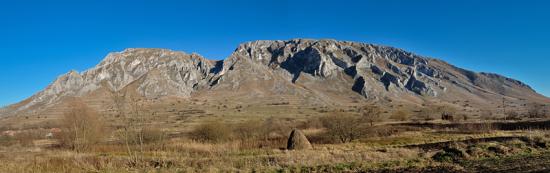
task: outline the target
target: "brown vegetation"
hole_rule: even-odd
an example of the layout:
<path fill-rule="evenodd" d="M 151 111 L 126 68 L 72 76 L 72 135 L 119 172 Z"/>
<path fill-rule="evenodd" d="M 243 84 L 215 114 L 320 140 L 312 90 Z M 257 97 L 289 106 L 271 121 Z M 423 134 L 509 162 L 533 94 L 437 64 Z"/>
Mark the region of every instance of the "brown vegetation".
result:
<path fill-rule="evenodd" d="M 218 121 L 214 121 L 210 122 L 207 122 L 202 124 L 195 128 L 195 130 L 190 134 L 192 139 L 203 142 L 221 142 L 226 141 L 232 138 L 232 129 L 228 126 L 225 124 L 223 124 Z"/>
<path fill-rule="evenodd" d="M 392 116 L 390 118 L 394 120 L 401 121 L 405 121 L 410 120 L 410 114 L 404 110 L 399 110 L 392 114 Z"/>
<path fill-rule="evenodd" d="M 394 111 L 382 111 L 382 108 L 373 106 L 333 110 L 322 108 L 326 113 L 305 118 L 279 117 L 264 117 L 258 116 L 243 118 L 208 117 L 191 121 L 192 125 L 185 123 L 186 131 L 181 131 L 170 126 L 159 126 L 150 122 L 152 114 L 147 111 L 147 107 L 140 104 L 140 100 L 124 95 L 120 95 L 114 98 L 121 101 L 113 107 L 118 121 L 112 124 L 105 123 L 104 118 L 83 103 L 76 101 L 71 110 L 60 121 L 62 132 L 53 140 L 45 136 L 51 129 L 14 130 L 14 136 L 0 135 L 0 160 L 5 163 L 0 168 L 0 172 L 214 172 L 383 172 L 425 170 L 432 170 L 459 172 L 468 172 L 473 170 L 463 165 L 489 158 L 512 157 L 530 152 L 546 152 L 550 135 L 545 131 L 533 131 L 529 128 L 546 129 L 550 123 L 541 122 L 523 122 L 490 120 L 481 122 L 457 122 L 465 114 L 444 106 L 425 107 L 431 110 L 422 111 L 433 117 L 439 116 L 448 121 L 410 122 L 412 112 L 404 108 L 398 108 Z M 307 139 L 313 147 L 307 150 L 286 150 L 296 139 Z M 179 111 L 173 111 L 186 122 L 188 116 L 196 116 L 192 111 Z M 291 129 L 300 129 L 302 135 L 288 140 Z M 386 113 L 399 122 L 380 122 Z M 59 138 L 64 147 L 45 147 Z M 83 122 L 93 122 L 107 126 L 89 126 Z M 82 132 L 84 126 L 92 132 Z M 247 111 L 244 104 L 241 111 Z M 450 115 L 453 119 L 443 118 Z M 477 120 L 477 116 L 468 117 Z M 12 160 L 26 160 L 18 162 Z"/>
<path fill-rule="evenodd" d="M 422 108 L 418 113 L 417 117 L 421 117 L 420 118 L 425 121 L 429 121 L 434 120 L 437 115 L 437 109 L 431 106 L 427 106 L 427 107 Z"/>
<path fill-rule="evenodd" d="M 361 121 L 363 117 L 353 115 L 337 113 L 337 114 L 332 115 L 321 118 L 321 122 L 326 129 L 326 134 L 332 137 L 343 143 L 350 142 L 359 138 L 366 134 L 366 129 L 365 122 Z"/>
<path fill-rule="evenodd" d="M 380 107 L 373 105 L 366 105 L 368 106 L 364 106 L 361 110 L 362 118 L 362 120 L 368 122 L 372 127 L 374 124 L 374 123 L 382 120 L 382 110 Z"/>
<path fill-rule="evenodd" d="M 527 116 L 530 118 L 546 118 L 547 116 L 545 110 L 544 105 L 536 103 L 530 103 L 532 104 L 528 104 L 527 111 Z"/>
<path fill-rule="evenodd" d="M 61 120 L 62 129 L 60 133 L 56 136 L 61 146 L 68 147 L 76 151 L 80 151 L 89 149 L 91 145 L 97 144 L 104 139 L 109 137 L 109 135 L 106 131 L 105 125 L 98 113 L 86 106 L 81 100 L 73 99 L 69 104 L 70 110 L 66 112 Z"/>

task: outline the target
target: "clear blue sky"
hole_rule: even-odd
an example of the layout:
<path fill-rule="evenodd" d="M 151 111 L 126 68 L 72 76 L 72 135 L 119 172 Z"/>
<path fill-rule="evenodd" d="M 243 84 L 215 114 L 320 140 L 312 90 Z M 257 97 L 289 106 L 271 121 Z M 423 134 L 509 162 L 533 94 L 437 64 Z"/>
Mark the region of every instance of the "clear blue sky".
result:
<path fill-rule="evenodd" d="M 442 59 L 461 67 L 481 72 L 494 72 L 524 81 L 545 95 L 550 96 L 550 1 L 464 0 L 412 0 L 314 1 L 285 0 L 259 1 L 205 1 L 197 2 L 153 0 L 147 1 L 86 0 L 48 1 L 6 1 L 0 1 L 0 105 L 5 105 L 19 101 L 44 88 L 58 76 L 72 69 L 82 71 L 94 66 L 109 52 L 122 50 L 131 47 L 147 47 L 166 48 L 188 52 L 196 52 L 212 59 L 223 59 L 231 53 L 239 43 L 258 39 L 328 38 L 382 44 L 402 48 L 419 54 Z"/>

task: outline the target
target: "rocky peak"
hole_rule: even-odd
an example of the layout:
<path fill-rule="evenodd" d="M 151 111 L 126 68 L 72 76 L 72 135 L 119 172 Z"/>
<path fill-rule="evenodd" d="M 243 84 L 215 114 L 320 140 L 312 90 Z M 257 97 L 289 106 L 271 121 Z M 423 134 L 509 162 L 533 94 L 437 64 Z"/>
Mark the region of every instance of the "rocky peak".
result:
<path fill-rule="evenodd" d="M 472 97 L 478 95 L 480 100 L 492 97 L 483 94 L 496 94 L 519 98 L 525 95 L 541 98 L 530 87 L 519 81 L 489 73 L 478 73 L 458 68 L 439 60 L 421 56 L 396 48 L 371 44 L 331 40 L 294 39 L 285 41 L 254 41 L 241 44 L 227 59 L 220 61 L 209 60 L 197 54 L 192 54 L 164 49 L 154 49 L 134 48 L 108 54 L 97 66 L 81 73 L 72 71 L 59 77 L 49 87 L 16 106 L 18 111 L 24 110 L 35 105 L 49 105 L 58 101 L 65 96 L 82 96 L 102 88 L 114 92 L 129 88 L 144 97 L 153 98 L 168 96 L 175 96 L 185 98 L 191 97 L 193 93 L 211 89 L 218 89 L 224 92 L 236 92 L 238 88 L 257 87 L 270 87 L 255 90 L 271 90 L 274 94 L 308 92 L 307 97 L 319 95 L 327 91 L 338 93 L 359 94 L 368 99 L 412 97 L 421 100 L 427 97 L 454 100 L 456 95 Z M 273 86 L 260 85 L 267 82 Z"/>
<path fill-rule="evenodd" d="M 214 62 L 206 59 L 197 54 L 187 54 L 183 52 L 178 52 L 165 49 L 153 49 L 133 48 L 118 52 L 110 53 L 96 66 L 86 71 L 79 73 L 73 70 L 59 77 L 49 86 L 43 91 L 35 95 L 30 103 L 20 108 L 24 109 L 39 103 L 44 104 L 52 103 L 64 96 L 80 96 L 95 90 L 101 87 L 107 87 L 112 91 L 117 91 L 142 78 L 145 78 L 138 87 L 139 91 L 143 96 L 152 97 L 157 97 L 169 95 L 182 96 L 189 96 L 193 89 L 199 85 L 206 85 L 205 79 L 211 77 L 210 71 L 214 66 Z M 170 87 L 168 91 L 166 87 Z"/>
<path fill-rule="evenodd" d="M 183 72 L 181 73 L 162 74 L 164 75 L 168 75 L 174 79 L 179 78 L 183 79 L 188 78 L 194 78 L 208 73 L 213 64 L 214 63 L 197 54 L 187 54 L 183 52 L 178 52 L 165 49 L 126 49 L 125 51 L 116 53 L 111 53 L 97 66 L 85 72 L 84 75 L 85 76 L 95 83 L 105 80 L 113 90 L 118 90 L 144 75 L 153 69 L 173 70 Z"/>
<path fill-rule="evenodd" d="M 235 62 L 241 59 L 249 60 L 257 64 L 268 66 L 273 69 L 278 69 L 283 70 L 291 74 L 292 78 L 292 82 L 296 82 L 301 75 L 305 74 L 320 78 L 333 78 L 342 74 L 348 75 L 356 80 L 354 87 L 357 92 L 367 96 L 376 96 L 378 86 L 386 90 L 409 91 L 418 94 L 436 96 L 438 91 L 445 87 L 439 85 L 434 79 L 439 73 L 428 65 L 429 59 L 395 48 L 368 44 L 331 40 L 317 40 L 297 39 L 286 41 L 256 41 L 245 43 L 240 45 L 230 59 Z M 375 79 L 375 81 L 365 81 L 365 79 Z"/>

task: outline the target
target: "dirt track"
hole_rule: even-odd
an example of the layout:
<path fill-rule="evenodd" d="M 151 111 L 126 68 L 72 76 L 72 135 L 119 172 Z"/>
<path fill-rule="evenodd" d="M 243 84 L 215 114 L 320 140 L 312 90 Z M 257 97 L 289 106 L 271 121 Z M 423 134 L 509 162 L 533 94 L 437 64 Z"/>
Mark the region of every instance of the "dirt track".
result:
<path fill-rule="evenodd" d="M 460 164 L 469 171 L 474 172 L 490 172 L 494 173 L 498 172 L 507 173 L 522 173 L 526 172 L 537 173 L 550 172 L 550 152 L 543 153 L 531 155 L 513 156 L 500 158 L 496 159 L 478 160 L 466 162 Z"/>

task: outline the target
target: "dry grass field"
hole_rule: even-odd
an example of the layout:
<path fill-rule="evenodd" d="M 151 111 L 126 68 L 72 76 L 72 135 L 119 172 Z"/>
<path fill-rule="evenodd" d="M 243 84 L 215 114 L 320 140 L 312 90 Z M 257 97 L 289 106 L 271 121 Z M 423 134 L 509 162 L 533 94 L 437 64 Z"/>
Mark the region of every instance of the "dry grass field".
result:
<path fill-rule="evenodd" d="M 437 172 L 441 171 L 456 172 L 467 172 L 481 170 L 488 172 L 514 170 L 518 172 L 541 169 L 546 170 L 545 163 L 549 162 L 550 154 L 546 145 L 547 131 L 494 131 L 478 134 L 457 134 L 450 131 L 439 133 L 435 130 L 424 130 L 400 132 L 387 137 L 371 137 L 348 143 L 325 144 L 321 141 L 312 141 L 314 149 L 291 151 L 282 149 L 285 145 L 285 140 L 275 140 L 264 143 L 254 141 L 232 140 L 217 142 L 201 142 L 189 139 L 177 138 L 151 142 L 141 146 L 137 144 L 130 146 L 138 155 L 134 158 L 123 144 L 109 143 L 96 144 L 82 151 L 77 151 L 59 146 L 50 140 L 34 140 L 32 144 L 21 143 L 16 139 L 2 138 L 3 146 L 0 150 L 1 172 L 365 172 L 419 172 Z M 519 161 L 528 162 L 528 165 L 508 165 L 506 161 L 510 163 Z M 313 139 L 317 130 L 307 130 L 308 135 Z M 450 142 L 439 147 L 429 145 Z M 4 142 L 9 140 L 17 140 L 10 145 Z M 480 139 L 474 142 L 467 140 Z M 538 160 L 529 160 L 534 157 Z"/>
<path fill-rule="evenodd" d="M 75 99 L 61 117 L 14 117 L 1 120 L 2 126 L 0 140 L 0 172 L 221 172 L 506 172 L 549 171 L 545 164 L 550 163 L 550 131 L 546 131 L 550 125 L 544 118 L 530 118 L 523 116 L 522 120 L 501 118 L 490 119 L 472 112 L 463 112 L 449 108 L 429 110 L 398 109 L 398 111 L 383 111 L 392 109 L 374 106 L 320 107 L 299 107 L 293 102 L 277 102 L 246 105 L 233 100 L 223 103 L 212 103 L 195 100 L 193 104 L 175 101 L 166 105 L 128 105 L 117 108 L 115 103 L 110 111 L 97 112 L 84 103 Z M 302 130 L 314 148 L 305 150 L 286 150 L 288 136 L 293 129 Z"/>

